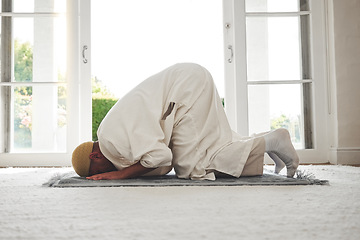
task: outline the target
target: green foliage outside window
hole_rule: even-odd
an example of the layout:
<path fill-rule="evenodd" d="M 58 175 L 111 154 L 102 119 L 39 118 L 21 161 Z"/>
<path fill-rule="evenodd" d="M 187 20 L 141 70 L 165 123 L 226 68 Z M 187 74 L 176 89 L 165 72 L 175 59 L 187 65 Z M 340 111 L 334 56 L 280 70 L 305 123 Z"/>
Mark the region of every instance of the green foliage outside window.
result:
<path fill-rule="evenodd" d="M 300 129 L 300 116 L 292 117 L 292 118 L 283 114 L 282 114 L 279 116 L 275 117 L 270 120 L 271 130 L 274 130 L 279 128 L 283 128 L 287 129 L 290 133 L 291 134 L 293 143 L 299 143 L 301 142 Z"/>
<path fill-rule="evenodd" d="M 32 111 L 32 103 L 31 99 L 32 95 L 32 87 L 16 87 L 14 90 L 15 94 L 14 109 L 14 139 L 15 147 L 24 148 L 31 147 Z M 32 82 L 33 73 L 33 52 L 31 44 L 29 42 L 21 43 L 15 38 L 14 45 L 14 75 L 15 81 L 20 82 Z"/>
<path fill-rule="evenodd" d="M 26 82 L 31 82 L 33 77 L 32 72 L 33 74 L 33 50 L 31 45 L 29 42 L 21 43 L 16 39 L 15 38 L 14 45 L 14 75 L 15 81 Z"/>
<path fill-rule="evenodd" d="M 14 88 L 14 144 L 15 148 L 31 148 L 32 144 L 32 103 L 33 87 L 24 86 Z M 28 42 L 20 42 L 17 38 L 14 41 L 14 80 L 17 82 L 33 82 L 33 46 Z M 58 127 L 62 127 L 66 126 L 66 87 L 59 85 L 58 87 Z M 59 72 L 58 75 L 58 80 L 65 83 L 65 75 Z"/>
<path fill-rule="evenodd" d="M 92 140 L 95 141 L 98 139 L 97 136 L 97 130 L 101 122 L 107 113 L 116 102 L 117 101 L 116 99 L 102 98 L 93 98 L 92 101 Z"/>
<path fill-rule="evenodd" d="M 288 128 L 288 125 L 289 127 L 291 121 L 290 120 L 286 115 L 282 114 L 279 117 L 275 118 L 274 117 L 271 121 L 271 130 L 274 130 L 280 128 Z"/>
<path fill-rule="evenodd" d="M 92 77 L 92 140 L 94 141 L 98 140 L 97 135 L 97 130 L 101 122 L 107 113 L 111 108 L 117 101 L 114 96 L 103 84 L 98 78 L 94 77 L 93 79 Z"/>

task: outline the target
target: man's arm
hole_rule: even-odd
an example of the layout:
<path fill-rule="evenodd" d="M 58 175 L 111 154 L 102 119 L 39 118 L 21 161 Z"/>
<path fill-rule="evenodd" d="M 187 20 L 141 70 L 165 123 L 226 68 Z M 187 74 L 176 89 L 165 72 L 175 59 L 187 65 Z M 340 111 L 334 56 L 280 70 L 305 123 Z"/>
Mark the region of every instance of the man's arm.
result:
<path fill-rule="evenodd" d="M 140 161 L 135 164 L 121 170 L 98 174 L 88 177 L 87 178 L 87 179 L 96 180 L 108 180 L 121 179 L 125 179 L 137 177 L 147 173 L 155 169 L 156 168 L 146 168 L 141 165 Z"/>

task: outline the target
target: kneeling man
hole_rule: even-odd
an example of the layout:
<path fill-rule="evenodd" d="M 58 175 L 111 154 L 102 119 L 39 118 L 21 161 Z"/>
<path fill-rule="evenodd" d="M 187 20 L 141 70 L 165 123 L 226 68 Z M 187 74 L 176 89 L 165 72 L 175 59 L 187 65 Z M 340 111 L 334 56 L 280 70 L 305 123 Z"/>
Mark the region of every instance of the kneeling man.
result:
<path fill-rule="evenodd" d="M 236 177 L 262 175 L 263 171 L 264 152 L 268 153 L 275 163 L 275 172 L 279 173 L 282 168 L 287 167 L 287 177 L 293 177 L 298 166 L 299 159 L 290 139 L 288 131 L 284 129 L 279 129 L 271 132 L 259 134 L 252 137 L 242 137 L 231 130 L 211 75 L 206 69 L 199 65 L 190 63 L 183 63 L 174 65 L 152 76 L 141 83 L 115 104 L 103 120 L 97 132 L 98 142 L 87 142 L 80 145 L 73 152 L 72 163 L 75 170 L 79 175 L 93 180 L 112 179 L 124 179 L 147 175 L 166 175 L 173 167 L 178 178 L 200 180 L 205 179 L 214 180 L 219 173 Z"/>

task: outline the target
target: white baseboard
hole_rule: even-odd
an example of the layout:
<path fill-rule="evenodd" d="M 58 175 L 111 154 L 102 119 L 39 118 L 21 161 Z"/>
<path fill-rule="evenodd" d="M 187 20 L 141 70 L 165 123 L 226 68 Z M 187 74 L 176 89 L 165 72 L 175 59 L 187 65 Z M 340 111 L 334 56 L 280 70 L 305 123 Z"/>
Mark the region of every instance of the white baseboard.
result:
<path fill-rule="evenodd" d="M 356 147 L 352 148 L 332 148 L 330 151 L 330 163 L 333 164 L 353 165 L 360 165 L 360 147 Z"/>

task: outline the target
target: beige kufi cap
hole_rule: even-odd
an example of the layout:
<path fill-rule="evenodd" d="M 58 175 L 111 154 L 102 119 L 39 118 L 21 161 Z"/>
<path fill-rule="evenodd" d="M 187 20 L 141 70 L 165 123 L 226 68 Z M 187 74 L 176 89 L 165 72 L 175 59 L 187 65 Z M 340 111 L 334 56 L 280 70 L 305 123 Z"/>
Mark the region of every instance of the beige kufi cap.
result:
<path fill-rule="evenodd" d="M 89 176 L 90 160 L 89 156 L 92 152 L 93 146 L 93 142 L 86 142 L 81 144 L 73 151 L 72 158 L 72 164 L 74 169 L 78 175 L 82 177 L 86 177 Z"/>

